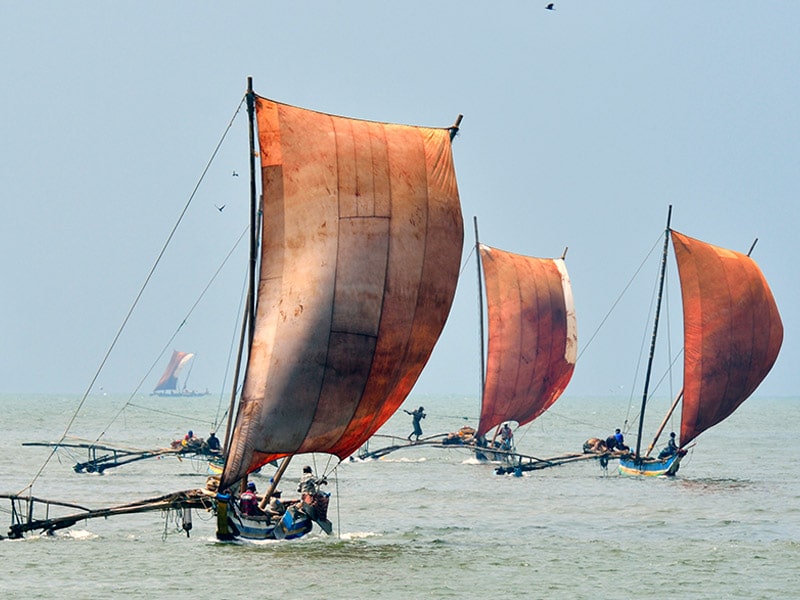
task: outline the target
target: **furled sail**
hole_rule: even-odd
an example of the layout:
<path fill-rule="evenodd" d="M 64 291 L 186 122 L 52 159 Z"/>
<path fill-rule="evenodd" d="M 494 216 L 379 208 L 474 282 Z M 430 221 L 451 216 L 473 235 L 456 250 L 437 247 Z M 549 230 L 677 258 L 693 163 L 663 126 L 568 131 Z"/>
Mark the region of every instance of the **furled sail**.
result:
<path fill-rule="evenodd" d="M 482 435 L 503 421 L 516 421 L 520 426 L 531 422 L 551 406 L 565 389 L 573 373 L 577 352 L 577 328 L 571 286 L 563 259 L 543 259 L 519 255 L 481 245 L 480 250 L 485 280 L 489 333 L 486 381 L 477 435 Z"/>
<path fill-rule="evenodd" d="M 178 386 L 178 378 L 182 370 L 195 355 L 192 353 L 174 351 L 168 364 L 158 383 L 154 390 L 155 392 L 176 390 Z"/>
<path fill-rule="evenodd" d="M 783 327 L 773 295 L 761 271 L 751 258 L 743 254 L 708 244 L 673 231 L 671 234 L 681 281 L 684 321 L 684 389 L 680 441 L 684 447 L 702 432 L 725 419 L 752 394 L 771 369 L 778 355 L 783 339 Z"/>
<path fill-rule="evenodd" d="M 261 265 L 254 341 L 250 352 L 242 396 L 221 483 L 223 488 L 268 461 L 294 453 L 323 452 L 346 458 L 371 436 L 403 403 L 426 363 L 448 315 L 456 288 L 463 241 L 463 226 L 448 130 L 376 123 L 319 113 L 256 97 L 263 190 L 263 221 Z"/>

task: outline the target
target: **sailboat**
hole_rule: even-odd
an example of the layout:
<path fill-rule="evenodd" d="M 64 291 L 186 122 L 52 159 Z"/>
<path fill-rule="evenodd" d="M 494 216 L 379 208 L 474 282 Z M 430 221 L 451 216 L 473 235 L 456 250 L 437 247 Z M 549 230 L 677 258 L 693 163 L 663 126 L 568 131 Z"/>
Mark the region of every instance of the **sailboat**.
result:
<path fill-rule="evenodd" d="M 504 431 L 501 447 L 509 461 L 515 460 L 518 468 L 526 458 L 528 466 L 548 462 L 514 453 L 510 423 L 515 422 L 519 428 L 535 420 L 554 404 L 566 388 L 572 376 L 577 356 L 577 324 L 571 285 L 564 258 L 540 258 L 517 254 L 479 243 L 475 218 L 476 246 L 479 252 L 478 274 L 479 290 L 485 284 L 488 330 L 489 335 L 486 356 L 484 360 L 483 307 L 479 293 L 482 396 L 480 417 L 474 436 L 480 446 L 485 446 L 485 435 L 494 428 L 493 442 Z M 497 443 L 489 443 L 489 448 L 497 448 Z"/>
<path fill-rule="evenodd" d="M 624 475 L 643 476 L 675 475 L 687 450 L 699 435 L 727 418 L 752 394 L 771 369 L 779 353 L 783 338 L 783 327 L 775 300 L 763 274 L 750 256 L 689 237 L 670 228 L 671 206 L 665 233 L 657 302 L 635 451 L 619 460 L 619 472 Z M 673 247 L 681 283 L 684 328 L 683 388 L 677 396 L 647 449 L 642 451 L 643 424 L 656 341 L 666 265 L 670 240 Z M 649 456 L 681 399 L 682 403 L 679 441 L 671 454 L 658 457 Z"/>
<path fill-rule="evenodd" d="M 231 410 L 223 446 L 224 466 L 220 477 L 210 478 L 207 488 L 152 500 L 145 509 L 137 502 L 135 510 L 190 507 L 213 505 L 217 515 L 217 536 L 220 540 L 294 538 L 307 534 L 317 522 L 328 534 L 333 526 L 327 518 L 327 494 L 321 491 L 326 472 L 313 479 L 316 489 L 287 506 L 280 519 L 244 513 L 236 496 L 245 491 L 248 474 L 273 461 L 281 461 L 259 506 L 265 512 L 294 456 L 321 452 L 345 460 L 387 420 L 406 399 L 428 360 L 447 319 L 455 293 L 463 244 L 463 225 L 452 152 L 461 117 L 449 128 L 431 128 L 366 121 L 316 112 L 256 96 L 249 78 L 246 99 L 250 124 L 251 226 L 249 290 L 239 351 L 245 374 L 240 387 L 238 367 L 234 379 L 232 405 L 241 389 L 238 406 Z M 51 531 L 113 510 L 87 511 L 60 519 L 32 519 L 34 497 L 28 496 L 28 507 L 13 506 L 18 517 L 8 534 L 15 538 L 32 529 Z M 256 194 L 256 157 L 260 157 L 261 195 Z M 12 503 L 27 499 L 13 495 Z"/>
<path fill-rule="evenodd" d="M 480 417 L 476 428 L 465 426 L 455 433 L 432 436 L 415 444 L 396 443 L 386 447 L 361 452 L 360 458 L 379 458 L 393 451 L 422 445 L 451 448 L 465 445 L 482 459 L 490 455 L 515 463 L 515 469 L 529 470 L 558 464 L 565 459 L 584 458 L 580 453 L 546 459 L 520 455 L 510 446 L 485 442 L 485 434 L 496 428 L 495 439 L 504 425 L 515 422 L 518 428 L 531 422 L 544 413 L 562 394 L 572 376 L 577 356 L 577 325 L 571 286 L 564 258 L 540 258 L 522 255 L 481 244 L 478 240 L 476 219 L 474 219 L 478 263 L 479 315 L 482 396 Z M 484 354 L 484 315 L 482 290 L 485 284 L 489 331 L 488 348 Z"/>
<path fill-rule="evenodd" d="M 313 520 L 329 533 L 324 495 L 318 491 L 299 503 L 301 510 L 286 510 L 278 524 L 243 514 L 233 496 L 248 474 L 271 461 L 282 460 L 260 505 L 263 510 L 294 455 L 320 452 L 345 460 L 398 409 L 412 389 L 442 331 L 455 294 L 463 242 L 463 226 L 451 146 L 459 124 L 439 129 L 365 121 L 315 112 L 258 97 L 248 89 L 249 114 L 257 121 L 263 200 L 250 211 L 264 216 L 261 242 L 254 246 L 250 265 L 260 262 L 260 270 L 253 272 L 252 297 L 247 318 L 248 360 L 236 419 L 226 438 L 225 462 L 217 493 L 218 537 L 292 538 L 309 532 Z"/>
<path fill-rule="evenodd" d="M 166 368 L 153 391 L 152 395 L 180 397 L 195 397 L 208 395 L 209 391 L 199 392 L 187 389 L 188 378 L 188 374 L 183 386 L 179 388 L 179 377 L 184 368 L 188 365 L 195 355 L 192 353 L 183 352 L 175 350 L 172 355 Z"/>

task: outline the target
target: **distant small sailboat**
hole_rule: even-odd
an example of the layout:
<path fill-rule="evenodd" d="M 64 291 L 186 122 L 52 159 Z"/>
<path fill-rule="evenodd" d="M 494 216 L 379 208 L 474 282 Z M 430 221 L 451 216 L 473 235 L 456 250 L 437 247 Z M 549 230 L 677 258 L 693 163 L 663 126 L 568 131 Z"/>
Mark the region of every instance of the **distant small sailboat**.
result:
<path fill-rule="evenodd" d="M 153 391 L 152 395 L 175 397 L 196 397 L 210 395 L 209 391 L 199 392 L 187 388 L 189 372 L 183 386 L 179 388 L 179 377 L 182 372 L 195 356 L 194 354 L 175 350 L 172 355 L 166 368 Z"/>
<path fill-rule="evenodd" d="M 775 300 L 763 274 L 750 256 L 688 237 L 670 228 L 671 206 L 665 234 L 657 305 L 635 451 L 619 460 L 619 472 L 624 475 L 643 476 L 675 475 L 687 448 L 702 433 L 730 416 L 756 389 L 770 371 L 779 353 L 783 338 L 783 327 Z M 676 398 L 647 449 L 642 452 L 642 432 L 657 332 L 668 250 L 670 240 L 673 246 L 681 283 L 684 320 L 684 349 L 683 388 Z M 682 399 L 680 438 L 674 453 L 655 458 L 650 455 L 673 412 Z"/>

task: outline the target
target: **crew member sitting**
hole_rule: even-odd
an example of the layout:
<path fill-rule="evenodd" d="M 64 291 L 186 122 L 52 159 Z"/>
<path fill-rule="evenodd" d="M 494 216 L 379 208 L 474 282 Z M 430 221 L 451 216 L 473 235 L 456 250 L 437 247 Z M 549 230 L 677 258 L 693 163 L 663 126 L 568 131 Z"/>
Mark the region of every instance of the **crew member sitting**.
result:
<path fill-rule="evenodd" d="M 268 505 L 265 510 L 265 513 L 273 519 L 280 519 L 287 509 L 281 501 L 281 491 L 275 490 L 271 496 Z"/>
<path fill-rule="evenodd" d="M 678 452 L 678 447 L 675 441 L 676 434 L 671 431 L 669 440 L 667 446 L 661 450 L 658 457 L 661 458 L 667 458 L 674 455 Z"/>
<path fill-rule="evenodd" d="M 243 514 L 250 516 L 262 516 L 264 514 L 258 506 L 259 502 L 256 492 L 256 486 L 254 482 L 248 482 L 246 490 L 240 495 L 240 508 Z"/>
<path fill-rule="evenodd" d="M 608 449 L 612 451 L 616 449 L 622 451 L 629 451 L 629 447 L 624 444 L 624 437 L 619 428 L 617 428 L 614 435 L 608 437 L 606 441 L 606 445 Z"/>
<path fill-rule="evenodd" d="M 206 442 L 209 453 L 214 454 L 221 454 L 221 445 L 219 440 L 220 439 L 216 437 L 215 432 L 211 432 Z"/>

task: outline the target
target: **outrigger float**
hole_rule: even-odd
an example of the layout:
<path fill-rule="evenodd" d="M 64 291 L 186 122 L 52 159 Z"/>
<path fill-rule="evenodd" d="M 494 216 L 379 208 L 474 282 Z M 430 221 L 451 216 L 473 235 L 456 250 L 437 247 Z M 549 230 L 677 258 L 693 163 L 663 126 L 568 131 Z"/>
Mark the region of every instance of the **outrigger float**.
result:
<path fill-rule="evenodd" d="M 117 515 L 169 510 L 180 510 L 182 527 L 188 536 L 192 528 L 191 509 L 199 509 L 212 510 L 214 502 L 209 494 L 202 490 L 187 490 L 116 506 L 97 509 L 91 509 L 77 504 L 40 498 L 30 495 L 18 495 L 0 494 L 0 499 L 9 500 L 11 504 L 11 523 L 5 537 L 0 533 L 0 538 L 17 539 L 23 538 L 26 532 L 39 532 L 45 534 L 52 534 L 58 530 L 73 526 L 79 522 L 95 518 L 106 518 Z M 66 512 L 64 508 L 75 512 L 57 515 L 56 512 Z"/>
<path fill-rule="evenodd" d="M 101 474 L 107 470 L 143 460 L 168 456 L 174 456 L 180 460 L 184 458 L 213 458 L 219 455 L 205 451 L 201 448 L 164 448 L 149 450 L 126 449 L 109 445 L 100 445 L 89 442 L 23 442 L 22 446 L 31 446 L 87 450 L 87 460 L 77 462 L 72 469 L 77 473 L 96 473 Z"/>
<path fill-rule="evenodd" d="M 417 448 L 456 449 L 467 449 L 482 461 L 503 463 L 495 467 L 496 474 L 519 474 L 523 472 L 539 470 L 587 460 L 597 460 L 604 470 L 610 461 L 623 457 L 626 453 L 616 450 L 612 451 L 595 449 L 585 444 L 582 452 L 567 453 L 546 458 L 542 458 L 496 447 L 492 448 L 478 445 L 469 440 L 453 441 L 459 437 L 456 433 L 432 435 L 410 443 L 405 439 L 393 436 L 376 435 L 372 438 L 387 438 L 391 440 L 388 444 L 370 452 L 368 443 L 359 449 L 358 460 L 379 460 L 392 453 L 403 450 L 411 450 Z"/>

